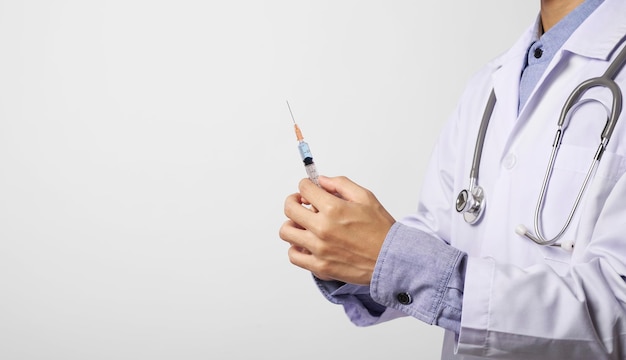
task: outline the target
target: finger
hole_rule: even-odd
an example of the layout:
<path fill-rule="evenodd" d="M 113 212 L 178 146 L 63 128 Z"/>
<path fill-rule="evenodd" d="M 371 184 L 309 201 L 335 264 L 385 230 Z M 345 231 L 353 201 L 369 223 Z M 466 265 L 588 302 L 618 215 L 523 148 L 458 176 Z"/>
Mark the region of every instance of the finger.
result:
<path fill-rule="evenodd" d="M 300 250 L 302 249 L 296 245 L 292 245 L 288 250 L 288 255 L 289 259 L 292 264 L 304 269 L 311 271 L 315 260 L 313 256 L 309 253 Z"/>
<path fill-rule="evenodd" d="M 312 255 L 312 254 L 308 249 L 304 248 L 294 245 L 293 246 L 294 248 L 300 252 L 306 255 Z"/>
<path fill-rule="evenodd" d="M 285 199 L 284 208 L 284 214 L 290 219 L 306 228 L 311 224 L 312 220 L 311 215 L 315 214 L 318 211 L 309 206 L 304 206 L 303 200 L 301 195 L 297 193 L 290 195 Z"/>
<path fill-rule="evenodd" d="M 311 233 L 300 226 L 296 223 L 288 219 L 280 228 L 279 233 L 280 238 L 289 243 L 293 246 L 306 250 L 306 252 L 311 253 L 308 249 L 313 249 L 316 245 L 315 240 Z"/>
<path fill-rule="evenodd" d="M 287 217 L 293 220 L 297 223 L 308 229 L 316 222 L 315 217 L 310 216 L 319 212 L 317 207 L 301 193 L 297 193 L 288 196 L 285 202 L 284 212 Z M 318 194 L 326 194 L 325 191 L 317 186 L 307 178 L 300 181 L 300 184 L 311 185 Z M 332 199 L 332 196 L 328 197 Z"/>
<path fill-rule="evenodd" d="M 303 197 L 301 197 L 301 204 L 303 204 L 305 208 L 306 208 L 315 213 L 319 212 L 318 211 L 314 206 L 312 206 L 310 202 Z"/>
<path fill-rule="evenodd" d="M 320 176 L 319 179 L 320 186 L 329 193 L 338 195 L 340 197 L 346 200 L 361 203 L 367 201 L 369 196 L 369 191 L 351 180 L 345 176 L 331 177 Z"/>
<path fill-rule="evenodd" d="M 299 184 L 299 189 L 302 197 L 306 199 L 315 209 L 322 209 L 326 206 L 323 205 L 333 205 L 342 200 L 331 193 L 329 193 L 324 189 L 316 185 L 308 179 L 302 179 Z"/>
<path fill-rule="evenodd" d="M 309 252 L 304 252 L 296 246 L 291 246 L 288 250 L 288 255 L 289 259 L 292 264 L 309 271 L 313 273 L 317 277 L 323 280 L 334 280 L 329 274 L 324 273 L 327 269 L 322 265 L 323 263 L 314 255 Z"/>

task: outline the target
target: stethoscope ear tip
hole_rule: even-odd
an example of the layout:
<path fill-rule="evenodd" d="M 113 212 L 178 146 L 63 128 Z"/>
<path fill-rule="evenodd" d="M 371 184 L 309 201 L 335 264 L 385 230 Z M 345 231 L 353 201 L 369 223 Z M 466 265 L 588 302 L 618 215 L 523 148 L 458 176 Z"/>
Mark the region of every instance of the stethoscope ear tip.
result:
<path fill-rule="evenodd" d="M 524 225 L 520 224 L 515 228 L 516 235 L 517 234 L 521 236 L 526 236 L 526 235 L 528 232 L 528 230 Z"/>
<path fill-rule="evenodd" d="M 543 241 L 539 239 L 531 233 L 529 231 L 523 224 L 519 224 L 515 229 L 515 233 L 520 236 L 525 237 L 531 240 L 540 245 L 547 245 L 559 247 L 566 251 L 573 251 L 574 247 L 574 242 L 570 240 L 569 241 L 565 241 L 559 244 L 554 244 Z"/>
<path fill-rule="evenodd" d="M 573 251 L 574 247 L 574 242 L 572 241 L 565 241 L 560 244 L 561 248 L 566 251 Z"/>

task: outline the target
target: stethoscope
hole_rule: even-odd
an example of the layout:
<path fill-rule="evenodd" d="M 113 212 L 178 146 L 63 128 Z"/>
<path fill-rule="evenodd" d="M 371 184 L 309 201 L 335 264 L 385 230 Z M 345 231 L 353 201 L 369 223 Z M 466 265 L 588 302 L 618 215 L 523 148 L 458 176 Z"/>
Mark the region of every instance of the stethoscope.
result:
<path fill-rule="evenodd" d="M 619 117 L 622 107 L 622 92 L 614 80 L 617 74 L 626 62 L 626 47 L 624 47 L 602 76 L 590 79 L 577 86 L 572 92 L 563 106 L 557 125 L 557 130 L 552 146 L 552 150 L 541 188 L 534 214 L 534 234 L 523 225 L 519 225 L 515 230 L 518 235 L 523 236 L 540 245 L 547 245 L 558 246 L 571 251 L 575 245 L 570 241 L 565 241 L 561 244 L 556 244 L 566 231 L 571 222 L 589 182 L 605 150 Z M 570 110 L 577 106 L 582 95 L 588 90 L 598 86 L 608 88 L 612 94 L 612 108 L 604 128 L 601 134 L 601 140 L 581 187 L 564 225 L 556 236 L 550 239 L 543 234 L 541 217 L 547 189 L 552 173 L 555 161 L 569 117 Z M 455 205 L 457 212 L 462 213 L 465 221 L 469 224 L 476 224 L 482 217 L 485 207 L 485 194 L 483 188 L 478 185 L 478 177 L 483 145 L 488 125 L 494 109 L 496 101 L 495 91 L 491 91 L 480 125 L 475 147 L 470 175 L 469 188 L 463 190 L 458 194 Z"/>

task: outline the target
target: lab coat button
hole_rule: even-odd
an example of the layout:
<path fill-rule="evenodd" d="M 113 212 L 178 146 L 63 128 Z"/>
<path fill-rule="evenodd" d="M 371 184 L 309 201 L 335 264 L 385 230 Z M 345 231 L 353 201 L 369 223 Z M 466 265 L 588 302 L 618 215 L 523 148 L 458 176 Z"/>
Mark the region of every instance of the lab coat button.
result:
<path fill-rule="evenodd" d="M 404 305 L 408 305 L 412 303 L 412 299 L 411 295 L 405 292 L 404 292 L 397 294 L 397 297 L 396 297 L 399 302 Z"/>
<path fill-rule="evenodd" d="M 515 166 L 516 162 L 516 156 L 513 154 L 509 154 L 504 158 L 503 163 L 504 168 L 508 169 L 512 169 Z"/>

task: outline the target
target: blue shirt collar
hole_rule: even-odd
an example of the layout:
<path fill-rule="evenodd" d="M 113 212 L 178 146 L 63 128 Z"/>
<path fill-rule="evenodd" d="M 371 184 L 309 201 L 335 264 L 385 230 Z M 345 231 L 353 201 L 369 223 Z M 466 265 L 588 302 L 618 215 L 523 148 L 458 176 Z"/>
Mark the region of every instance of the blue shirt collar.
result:
<path fill-rule="evenodd" d="M 604 0 L 587 0 L 573 10 L 549 30 L 539 37 L 542 28 L 539 16 L 536 23 L 536 38 L 533 40 L 537 43 L 530 48 L 540 48 L 543 52 L 542 61 L 550 61 L 570 36 L 579 26 Z M 532 61 L 530 58 L 533 54 L 529 52 L 529 60 Z"/>

